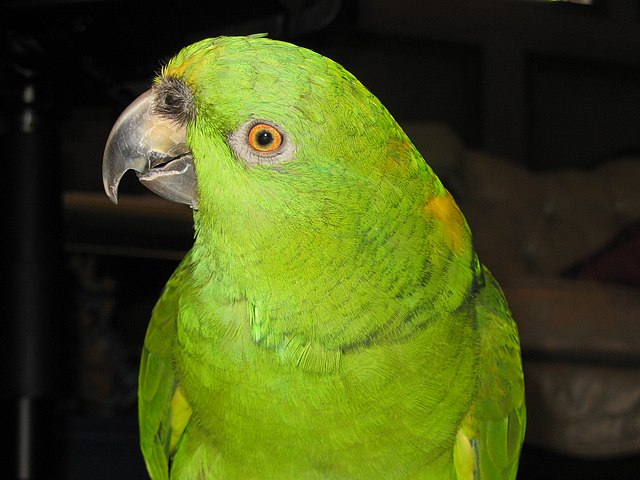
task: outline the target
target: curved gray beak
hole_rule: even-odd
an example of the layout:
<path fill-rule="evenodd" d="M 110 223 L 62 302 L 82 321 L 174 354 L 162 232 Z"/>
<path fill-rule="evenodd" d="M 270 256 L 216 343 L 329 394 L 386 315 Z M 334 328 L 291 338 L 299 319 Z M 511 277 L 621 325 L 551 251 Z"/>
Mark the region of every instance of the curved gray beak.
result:
<path fill-rule="evenodd" d="M 134 170 L 142 184 L 158 195 L 172 201 L 186 204 L 196 210 L 198 206 L 197 178 L 191 153 L 186 144 L 186 127 L 159 115 L 153 111 L 153 90 L 148 90 L 136 99 L 118 118 L 109 135 L 104 152 L 102 168 L 103 183 L 106 194 L 116 205 L 118 200 L 118 187 L 121 179 L 127 170 Z"/>

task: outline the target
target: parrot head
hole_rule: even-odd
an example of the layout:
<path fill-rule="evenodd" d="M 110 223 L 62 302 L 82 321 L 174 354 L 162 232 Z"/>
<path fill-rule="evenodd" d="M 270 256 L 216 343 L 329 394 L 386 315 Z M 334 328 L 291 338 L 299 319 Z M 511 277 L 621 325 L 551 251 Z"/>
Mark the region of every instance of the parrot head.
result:
<path fill-rule="evenodd" d="M 117 204 L 119 181 L 127 170 L 134 170 L 143 184 L 159 195 L 214 215 L 229 207 L 236 218 L 243 211 L 256 215 L 260 209 L 293 213 L 302 208 L 322 223 L 345 214 L 336 208 L 338 204 L 357 206 L 360 189 L 377 188 L 380 177 L 410 173 L 412 157 L 400 153 L 413 147 L 384 107 L 359 81 L 339 65 L 315 52 L 283 42 L 254 36 L 207 39 L 185 48 L 165 66 L 151 88 L 132 103 L 117 120 L 108 139 L 103 159 L 103 180 L 106 193 Z"/>
<path fill-rule="evenodd" d="M 193 207 L 196 243 L 224 262 L 234 276 L 244 275 L 246 288 L 254 288 L 262 277 L 263 291 L 277 291 L 279 280 L 283 298 L 291 298 L 296 288 L 331 290 L 338 280 L 344 299 L 360 288 L 393 289 L 394 278 L 411 277 L 412 286 L 425 285 L 425 275 L 435 278 L 445 263 L 427 257 L 430 250 L 440 250 L 439 257 L 459 256 L 464 269 L 474 261 L 466 222 L 448 193 L 382 103 L 338 63 L 310 50 L 259 36 L 210 38 L 184 48 L 166 64 L 150 88 L 129 106 L 114 125 L 106 146 L 103 164 L 103 180 L 107 195 L 116 203 L 119 181 L 127 170 L 134 170 L 143 184 L 165 198 Z"/>

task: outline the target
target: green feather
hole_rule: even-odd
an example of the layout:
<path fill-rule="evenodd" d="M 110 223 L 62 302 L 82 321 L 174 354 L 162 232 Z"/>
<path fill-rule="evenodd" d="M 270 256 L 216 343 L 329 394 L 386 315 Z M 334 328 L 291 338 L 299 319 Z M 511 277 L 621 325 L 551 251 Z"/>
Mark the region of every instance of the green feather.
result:
<path fill-rule="evenodd" d="M 175 273 L 155 309 L 146 339 L 140 376 L 140 423 L 142 448 L 152 478 L 344 478 L 515 479 L 525 420 L 522 373 L 517 331 L 499 286 L 481 265 L 473 249 L 470 230 L 456 204 L 391 115 L 374 96 L 341 66 L 311 51 L 258 36 L 208 39 L 187 47 L 167 64 L 156 84 L 171 78 L 185 83 L 193 94 L 195 114 L 187 126 L 187 143 L 193 155 L 198 181 L 198 210 L 194 212 L 196 236 L 193 248 Z M 243 132 L 258 120 L 282 131 L 286 148 L 270 157 L 254 152 Z"/>

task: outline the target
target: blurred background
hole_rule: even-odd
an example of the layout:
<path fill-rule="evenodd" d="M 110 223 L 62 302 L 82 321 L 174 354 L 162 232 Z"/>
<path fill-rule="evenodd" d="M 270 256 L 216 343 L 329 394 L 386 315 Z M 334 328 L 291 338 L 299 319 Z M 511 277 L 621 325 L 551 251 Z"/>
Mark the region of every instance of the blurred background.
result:
<path fill-rule="evenodd" d="M 383 101 L 455 196 L 470 222 L 478 252 L 503 286 L 521 331 L 530 422 L 521 461 L 519 479 L 640 479 L 640 0 L 447 0 L 390 2 L 382 0 L 239 0 L 235 2 L 76 0 L 0 0 L 0 132 L 4 152 L 3 171 L 7 288 L 2 288 L 9 311 L 2 325 L 2 438 L 0 478 L 41 479 L 146 479 L 137 436 L 136 389 L 139 355 L 151 310 L 165 282 L 193 241 L 190 209 L 150 196 L 131 174 L 123 179 L 120 206 L 111 206 L 102 190 L 101 165 L 104 143 L 118 114 L 148 86 L 160 66 L 183 46 L 205 37 L 262 32 L 315 50 L 343 64 Z"/>

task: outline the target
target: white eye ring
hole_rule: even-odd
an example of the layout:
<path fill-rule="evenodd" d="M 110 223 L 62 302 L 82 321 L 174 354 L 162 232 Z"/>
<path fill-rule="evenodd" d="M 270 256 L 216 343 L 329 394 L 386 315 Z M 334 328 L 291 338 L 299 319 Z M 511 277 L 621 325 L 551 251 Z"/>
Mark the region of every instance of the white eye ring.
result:
<path fill-rule="evenodd" d="M 244 123 L 228 136 L 228 144 L 236 156 L 241 160 L 250 165 L 271 164 L 276 164 L 293 159 L 296 149 L 295 145 L 291 142 L 290 137 L 283 131 L 281 127 L 271 121 L 258 119 L 252 119 Z M 264 125 L 264 130 L 271 132 L 279 136 L 274 143 L 275 148 L 271 149 L 265 148 L 264 150 L 252 140 L 252 131 L 256 128 Z"/>

